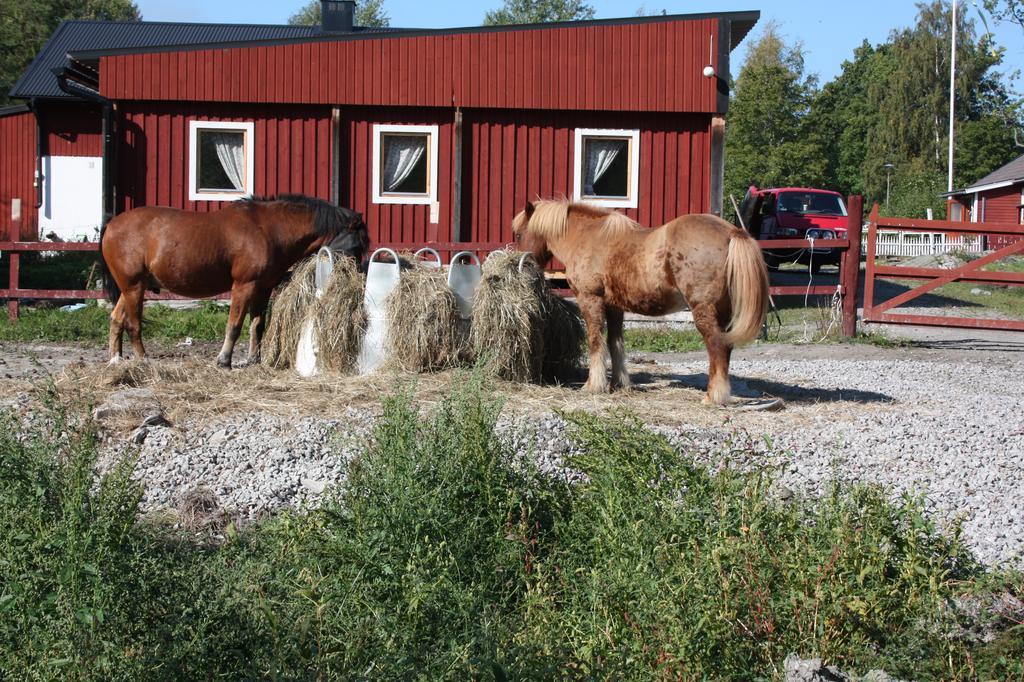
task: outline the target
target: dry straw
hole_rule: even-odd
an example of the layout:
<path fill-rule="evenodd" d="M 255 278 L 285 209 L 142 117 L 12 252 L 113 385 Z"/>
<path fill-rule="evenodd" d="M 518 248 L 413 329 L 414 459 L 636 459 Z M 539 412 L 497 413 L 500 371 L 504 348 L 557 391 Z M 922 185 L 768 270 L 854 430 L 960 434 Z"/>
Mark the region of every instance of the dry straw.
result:
<path fill-rule="evenodd" d="M 314 323 L 319 345 L 319 359 L 321 369 L 334 372 L 348 372 L 354 367 L 367 324 L 367 318 L 363 302 L 364 298 L 365 278 L 360 274 L 354 261 L 349 258 L 340 258 L 335 262 L 333 272 L 322 295 L 315 305 L 316 315 Z"/>
<path fill-rule="evenodd" d="M 347 258 L 339 258 L 320 298 L 316 297 L 315 276 L 317 257 L 312 257 L 297 265 L 289 282 L 279 290 L 273 302 L 267 330 L 262 343 L 261 358 L 264 365 L 278 369 L 287 369 L 293 366 L 300 337 L 307 321 L 312 320 L 318 341 L 318 359 L 322 370 L 341 372 L 349 371 L 354 365 L 366 324 L 363 300 L 365 283 L 354 262 Z"/>
<path fill-rule="evenodd" d="M 297 348 L 304 322 L 315 299 L 315 275 L 317 258 L 313 257 L 301 262 L 294 267 L 290 280 L 279 289 L 271 304 L 268 325 L 261 344 L 261 362 L 267 366 L 280 369 L 290 368 L 294 363 Z"/>
<path fill-rule="evenodd" d="M 509 251 L 493 252 L 484 264 L 481 284 L 475 295 L 471 333 L 471 347 L 476 356 L 488 362 L 491 370 L 500 377 L 511 381 L 538 382 L 570 379 L 579 365 L 580 350 L 584 335 L 583 324 L 576 306 L 560 298 L 551 291 L 539 267 L 529 258 L 523 259 L 521 253 Z"/>
<path fill-rule="evenodd" d="M 442 269 L 417 264 L 402 270 L 398 284 L 385 303 L 386 311 L 389 320 L 387 346 L 389 361 L 392 365 L 407 371 L 433 371 L 455 366 L 459 362 L 464 344 L 457 301 L 447 282 L 446 275 Z"/>

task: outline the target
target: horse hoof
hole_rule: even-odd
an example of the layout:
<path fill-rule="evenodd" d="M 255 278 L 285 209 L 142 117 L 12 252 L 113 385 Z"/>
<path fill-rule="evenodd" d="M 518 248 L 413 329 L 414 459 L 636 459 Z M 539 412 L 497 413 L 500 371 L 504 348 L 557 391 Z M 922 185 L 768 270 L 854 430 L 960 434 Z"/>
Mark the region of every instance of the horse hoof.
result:
<path fill-rule="evenodd" d="M 596 385 L 591 385 L 588 381 L 582 388 L 582 392 L 587 394 L 598 395 L 606 394 L 610 392 L 608 384 Z"/>
<path fill-rule="evenodd" d="M 232 364 L 230 359 L 225 359 L 218 357 L 216 361 L 217 366 L 224 369 L 232 369 Z"/>
<path fill-rule="evenodd" d="M 108 362 L 108 366 L 115 366 L 122 362 L 123 360 L 122 356 L 118 355 L 111 358 Z"/>

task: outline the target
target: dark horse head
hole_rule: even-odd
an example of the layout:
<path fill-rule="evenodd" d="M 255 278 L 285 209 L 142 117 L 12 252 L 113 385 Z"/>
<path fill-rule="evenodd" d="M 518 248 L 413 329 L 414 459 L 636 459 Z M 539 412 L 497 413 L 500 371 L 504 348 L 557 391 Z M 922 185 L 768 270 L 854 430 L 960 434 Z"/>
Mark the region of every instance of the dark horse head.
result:
<path fill-rule="evenodd" d="M 317 238 L 310 248 L 310 253 L 323 246 L 327 246 L 337 253 L 341 253 L 354 259 L 359 264 L 368 250 L 370 243 L 367 226 L 361 214 L 351 209 L 338 206 L 321 199 L 295 194 L 285 194 L 272 199 L 261 199 L 255 198 L 248 200 L 253 202 L 276 201 L 294 205 L 311 213 L 313 217 L 312 226 Z"/>

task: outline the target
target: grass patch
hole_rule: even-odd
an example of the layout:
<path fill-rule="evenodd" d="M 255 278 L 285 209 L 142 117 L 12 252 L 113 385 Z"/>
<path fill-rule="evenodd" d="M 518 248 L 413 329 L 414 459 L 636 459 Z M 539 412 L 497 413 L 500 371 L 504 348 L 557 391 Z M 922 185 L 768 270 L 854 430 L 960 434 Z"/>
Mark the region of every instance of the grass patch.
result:
<path fill-rule="evenodd" d="M 136 516 L 139 488 L 130 480 L 130 458 L 94 486 L 96 444 L 89 429 L 54 413 L 52 429 L 24 434 L 9 420 L 0 431 L 0 658 L 12 678 L 195 679 L 334 679 L 682 678 L 772 679 L 788 652 L 817 656 L 860 674 L 877 666 L 903 678 L 1008 679 L 1024 675 L 1020 625 L 993 621 L 983 638 L 950 602 L 1024 590 L 1020 576 L 986 577 L 952 535 L 941 534 L 915 498 L 892 503 L 880 489 L 838 487 L 817 503 L 777 501 L 769 492 L 771 472 L 711 472 L 632 419 L 569 415 L 577 483 L 544 474 L 516 455 L 494 429 L 501 406 L 474 378 L 427 417 L 403 394 L 387 400 L 368 450 L 350 466 L 348 484 L 322 509 L 305 514 L 287 512 L 238 532 L 229 526 L 224 543 L 199 543 Z"/>
<path fill-rule="evenodd" d="M 108 339 L 110 310 L 92 303 L 78 310 L 62 312 L 58 307 L 44 306 L 33 308 L 22 308 L 17 322 L 12 324 L 6 317 L 0 318 L 0 341 L 14 341 L 85 342 L 104 345 Z M 228 313 L 227 306 L 204 300 L 197 309 L 185 310 L 158 304 L 146 306 L 144 313 L 143 340 L 155 340 L 167 343 L 175 343 L 189 337 L 196 341 L 218 341 L 223 339 Z M 247 324 L 243 329 L 242 338 L 247 338 Z"/>
<path fill-rule="evenodd" d="M 24 252 L 20 255 L 19 278 L 19 287 L 29 289 L 94 289 L 100 286 L 99 256 L 97 252 L 38 252 Z M 0 281 L 6 286 L 9 280 L 10 259 L 4 254 L 5 258 L 0 258 Z"/>
<path fill-rule="evenodd" d="M 704 349 L 704 344 L 701 335 L 695 330 L 679 330 L 664 328 L 628 328 L 624 330 L 625 347 L 628 351 L 641 352 L 686 352 Z"/>

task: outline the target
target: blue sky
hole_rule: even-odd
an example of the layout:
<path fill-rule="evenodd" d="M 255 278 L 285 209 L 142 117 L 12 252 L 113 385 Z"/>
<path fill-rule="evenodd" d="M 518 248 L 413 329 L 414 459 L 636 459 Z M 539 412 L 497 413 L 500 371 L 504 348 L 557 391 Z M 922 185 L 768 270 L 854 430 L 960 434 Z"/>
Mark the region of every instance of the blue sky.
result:
<path fill-rule="evenodd" d="M 770 19 L 776 20 L 789 42 L 801 41 L 805 47 L 807 71 L 818 74 L 824 83 L 839 73 L 843 61 L 851 58 L 854 50 L 865 38 L 874 44 L 884 41 L 891 29 L 913 25 L 916 13 L 915 2 L 908 0 L 845 2 L 780 0 L 757 3 L 748 0 L 631 0 L 627 2 L 607 0 L 590 0 L 598 18 L 633 16 L 641 5 L 649 12 L 690 13 L 726 11 L 761 10 L 760 26 Z M 304 4 L 304 0 L 248 0 L 244 2 L 212 2 L 200 0 L 136 0 L 144 18 L 150 20 L 246 23 L 285 23 L 288 17 Z M 385 0 L 385 8 L 395 26 L 425 28 L 460 27 L 480 24 L 485 11 L 501 6 L 501 0 L 484 0 L 480 3 L 451 0 Z M 1007 49 L 1003 71 L 1024 70 L 1024 30 L 1013 24 L 1000 25 L 988 20 L 998 43 Z M 745 44 L 733 54 L 734 76 L 745 55 Z M 968 3 L 967 10 L 982 31 L 977 10 Z M 1014 89 L 1021 90 L 1021 80 L 1017 78 Z"/>

